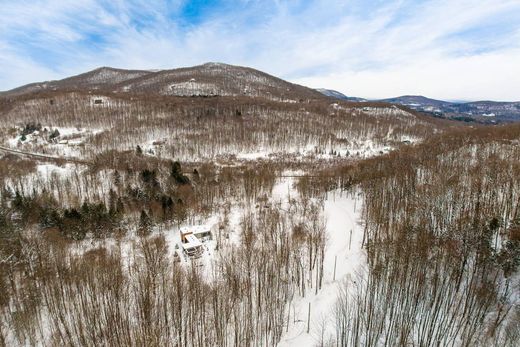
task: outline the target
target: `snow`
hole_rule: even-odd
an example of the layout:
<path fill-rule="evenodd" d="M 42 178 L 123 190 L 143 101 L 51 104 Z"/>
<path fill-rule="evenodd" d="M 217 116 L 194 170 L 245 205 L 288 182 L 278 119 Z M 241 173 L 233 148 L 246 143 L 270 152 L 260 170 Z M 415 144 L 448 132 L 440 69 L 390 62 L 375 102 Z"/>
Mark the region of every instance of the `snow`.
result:
<path fill-rule="evenodd" d="M 198 248 L 198 247 L 202 246 L 202 244 L 200 240 L 198 238 L 193 235 L 188 235 L 184 238 L 186 238 L 187 242 L 181 244 L 181 247 L 186 251 L 188 251 L 194 248 Z"/>
<path fill-rule="evenodd" d="M 96 70 L 92 71 L 90 76 L 86 77 L 85 80 L 88 83 L 102 83 L 107 82 L 114 83 L 118 83 L 122 82 L 145 75 L 147 72 L 139 71 L 120 71 L 109 68 L 102 67 Z"/>
<path fill-rule="evenodd" d="M 82 152 L 79 146 L 85 144 L 89 138 L 105 131 L 105 129 L 99 128 L 86 128 L 68 127 L 50 126 L 48 125 L 41 128 L 48 131 L 34 132 L 26 135 L 25 141 L 22 141 L 22 136 L 18 134 L 13 138 L 6 139 L 5 142 L 8 147 L 24 151 L 59 157 L 80 157 Z M 58 130 L 59 136 L 52 140 L 49 140 L 49 136 L 54 130 Z M 18 127 L 19 134 L 22 130 L 22 127 Z"/>
<path fill-rule="evenodd" d="M 183 224 L 181 227 L 177 226 L 166 227 L 163 225 L 156 226 L 147 238 L 154 238 L 160 236 L 164 237 L 165 242 L 167 246 L 169 259 L 173 260 L 179 260 L 180 265 L 185 267 L 194 266 L 200 267 L 202 273 L 206 278 L 210 279 L 213 272 L 213 264 L 217 261 L 215 256 L 216 240 L 208 240 L 201 242 L 203 248 L 203 252 L 201 258 L 189 257 L 182 251 L 185 244 L 181 243 L 180 228 L 194 228 L 207 230 L 210 229 L 214 233 L 217 218 L 214 216 L 207 219 L 202 224 L 194 225 Z M 104 248 L 111 251 L 120 250 L 125 268 L 129 268 L 133 265 L 136 252 L 136 248 L 139 243 L 139 237 L 134 233 L 130 233 L 119 239 L 112 238 L 100 239 L 89 238 L 74 244 L 71 249 L 72 254 L 78 255 L 83 254 L 93 249 L 100 248 Z M 192 240 L 191 245 L 198 244 L 198 240 L 195 236 L 191 235 L 196 241 Z"/>
<path fill-rule="evenodd" d="M 196 235 L 198 234 L 202 234 L 207 232 L 211 232 L 211 226 L 207 225 L 196 225 L 194 226 L 185 226 L 180 228 L 180 232 L 181 234 L 192 233 Z"/>
<path fill-rule="evenodd" d="M 52 175 L 57 175 L 62 177 L 66 177 L 72 173 L 76 170 L 76 164 L 66 164 L 63 166 L 59 166 L 52 164 L 41 164 L 36 167 L 38 175 L 48 181 Z"/>
<path fill-rule="evenodd" d="M 337 298 L 338 285 L 347 281 L 355 279 L 357 275 L 363 271 L 366 266 L 366 254 L 362 247 L 363 229 L 360 223 L 361 199 L 358 195 L 342 193 L 338 190 L 328 194 L 324 207 L 324 212 L 327 220 L 326 229 L 328 237 L 324 263 L 324 282 L 321 290 L 316 295 L 314 291 L 310 291 L 306 297 L 297 298 L 290 306 L 290 317 L 288 331 L 284 333 L 278 346 L 282 347 L 303 346 L 312 346 L 316 344 L 322 328 L 325 329 L 325 337 L 334 333 L 334 322 L 331 315 Z M 310 331 L 307 334 L 307 319 L 309 302 L 311 304 Z M 334 264 L 337 256 L 335 278 L 334 280 Z"/>
<path fill-rule="evenodd" d="M 392 146 L 378 144 L 370 139 L 358 139 L 345 145 L 339 146 L 333 146 L 331 145 L 320 148 L 314 144 L 310 144 L 303 147 L 297 147 L 291 148 L 281 151 L 274 149 L 262 149 L 252 152 L 239 152 L 234 156 L 237 160 L 246 161 L 252 161 L 262 159 L 276 159 L 284 157 L 290 157 L 298 161 L 303 161 L 307 159 L 317 159 L 330 160 L 342 157 L 368 158 L 388 153 L 394 149 Z M 414 140 L 409 142 L 416 142 L 415 138 Z"/>
<path fill-rule="evenodd" d="M 95 135 L 100 133 L 104 131 L 104 129 L 91 128 L 87 129 L 87 128 L 65 127 L 48 127 L 48 129 L 58 129 L 59 133 L 60 133 L 60 137 L 63 137 L 79 135 Z"/>
<path fill-rule="evenodd" d="M 362 206 L 362 199 L 358 192 L 348 193 L 337 190 L 327 194 L 323 204 L 323 212 L 326 222 L 327 243 L 324 262 L 324 277 L 322 289 L 315 295 L 314 289 L 308 290 L 305 297 L 297 297 L 290 304 L 290 317 L 288 329 L 282 336 L 279 346 L 311 346 L 316 343 L 321 327 L 325 327 L 327 337 L 335 332 L 332 314 L 337 297 L 338 285 L 355 278 L 366 266 L 366 255 L 362 247 L 363 229 L 360 223 L 360 214 Z M 204 251 L 200 258 L 190 258 L 183 253 L 180 232 L 189 228 L 195 231 L 205 231 L 211 228 L 215 240 L 215 232 L 219 225 L 219 214 L 180 225 L 156 227 L 149 237 L 163 236 L 167 245 L 170 259 L 177 259 L 182 267 L 197 266 L 208 280 L 212 278 L 215 263 L 219 261 L 218 253 L 230 248 L 236 242 L 240 242 L 240 223 L 247 207 L 241 202 L 234 202 L 230 211 L 229 220 L 230 238 L 225 241 L 221 250 L 216 252 L 216 240 L 207 241 L 202 243 Z M 120 239 L 95 240 L 89 239 L 77 244 L 72 251 L 79 254 L 100 246 L 110 249 L 119 249 L 128 266 L 132 263 L 138 236 L 130 234 Z M 277 180 L 271 192 L 269 202 L 284 208 L 288 207 L 292 199 L 298 199 L 298 193 L 294 187 L 297 177 L 282 177 Z M 42 164 L 37 166 L 38 175 L 47 179 L 53 175 L 67 175 L 74 170 L 74 164 L 68 164 L 62 167 L 52 164 Z M 307 313 L 309 302 L 311 306 L 310 331 L 307 334 Z M 285 171 L 282 176 L 290 176 L 304 174 L 300 171 Z"/>
<path fill-rule="evenodd" d="M 192 264 L 201 267 L 207 278 L 210 278 L 213 269 L 213 265 L 216 260 L 215 257 L 216 253 L 215 251 L 216 245 L 215 236 L 216 238 L 215 232 L 217 225 L 217 216 L 212 216 L 200 224 L 194 225 L 184 224 L 179 227 L 175 226 L 162 231 L 157 231 L 152 234 L 153 236 L 163 235 L 167 245 L 170 258 L 174 257 L 176 252 L 182 266 L 189 266 Z M 201 243 L 205 251 L 199 259 L 187 257 L 182 251 L 182 245 L 180 231 L 189 229 L 209 231 L 211 229 L 213 240 L 207 240 Z"/>
<path fill-rule="evenodd" d="M 420 142 L 421 140 L 419 138 L 410 136 L 401 136 L 401 142 L 416 143 Z"/>
<path fill-rule="evenodd" d="M 203 95 L 219 95 L 219 89 L 217 85 L 213 83 L 209 83 L 197 82 L 191 78 L 191 81 L 174 83 L 169 85 L 164 92 L 166 94 L 170 94 L 180 96 Z"/>
<path fill-rule="evenodd" d="M 248 160 L 252 160 L 263 159 L 268 158 L 270 153 L 266 150 L 261 150 L 263 151 L 251 152 L 246 152 L 240 153 L 236 155 L 237 159 Z"/>
<path fill-rule="evenodd" d="M 287 204 L 291 198 L 295 198 L 298 193 L 294 188 L 295 178 L 293 177 L 285 177 L 278 181 L 274 186 L 272 190 L 272 197 L 273 201 L 277 202 L 281 202 L 283 204 Z M 304 173 L 301 171 L 284 171 L 282 175 L 285 176 L 296 176 Z"/>
<path fill-rule="evenodd" d="M 12 148 L 13 148 L 17 147 L 20 141 L 20 137 L 16 137 L 7 140 L 7 145 Z"/>
<path fill-rule="evenodd" d="M 228 242 L 232 245 L 236 245 L 240 243 L 241 239 L 240 232 L 239 234 L 241 219 L 244 213 L 243 206 L 237 205 L 231 208 L 229 216 L 229 228 L 230 230 Z"/>
<path fill-rule="evenodd" d="M 368 115 L 373 117 L 390 118 L 395 118 L 395 117 L 403 119 L 410 118 L 415 118 L 414 115 L 406 111 L 402 110 L 398 108 L 395 105 L 391 107 L 363 107 L 362 109 L 364 113 Z"/>

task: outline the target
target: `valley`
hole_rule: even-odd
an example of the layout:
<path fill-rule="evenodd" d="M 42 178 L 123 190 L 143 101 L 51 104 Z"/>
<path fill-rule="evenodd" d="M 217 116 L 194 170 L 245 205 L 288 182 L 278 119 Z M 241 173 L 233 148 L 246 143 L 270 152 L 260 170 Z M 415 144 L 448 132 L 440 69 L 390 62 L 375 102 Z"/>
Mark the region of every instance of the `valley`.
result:
<path fill-rule="evenodd" d="M 250 68 L 209 62 L 195 67 L 155 71 L 102 68 L 68 78 L 23 86 L 0 94 L 0 293 L 0 346 L 361 346 L 516 346 L 520 338 L 520 219 L 520 124 L 489 126 L 434 117 L 411 107 L 382 101 L 341 100 Z"/>

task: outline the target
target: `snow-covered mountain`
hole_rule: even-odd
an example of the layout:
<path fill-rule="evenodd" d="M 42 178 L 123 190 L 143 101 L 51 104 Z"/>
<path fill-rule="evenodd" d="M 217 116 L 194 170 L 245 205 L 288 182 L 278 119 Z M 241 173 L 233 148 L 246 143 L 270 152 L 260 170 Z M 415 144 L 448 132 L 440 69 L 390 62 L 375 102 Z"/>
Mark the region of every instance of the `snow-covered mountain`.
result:
<path fill-rule="evenodd" d="M 288 82 L 255 69 L 219 63 L 208 63 L 198 66 L 166 70 L 128 70 L 103 67 L 75 76 L 56 81 L 52 81 L 29 84 L 3 93 L 4 96 L 14 96 L 37 92 L 60 91 L 75 91 L 96 90 L 106 92 L 147 94 L 177 96 L 246 96 L 263 97 L 275 100 L 293 100 L 322 98 L 322 94 L 314 90 Z"/>
<path fill-rule="evenodd" d="M 33 83 L 0 93 L 4 98 L 33 94 L 79 91 L 125 94 L 141 94 L 159 96 L 207 97 L 224 96 L 237 96 L 260 97 L 277 101 L 300 102 L 307 100 L 322 100 L 324 96 L 352 102 L 380 102 L 398 104 L 436 117 L 467 121 L 473 121 L 485 123 L 494 123 L 520 121 L 520 102 L 501 102 L 487 101 L 465 102 L 451 102 L 433 99 L 417 95 L 409 95 L 377 100 L 371 100 L 346 95 L 335 90 L 321 88 L 312 89 L 285 81 L 281 79 L 251 68 L 218 63 L 207 63 L 202 65 L 166 70 L 131 70 L 103 67 L 81 74 L 60 80 Z"/>
<path fill-rule="evenodd" d="M 42 151 L 64 157 L 93 157 L 106 150 L 123 151 L 139 147 L 148 154 L 188 161 L 196 161 L 219 158 L 243 160 L 284 157 L 296 161 L 309 157 L 318 157 L 324 160 L 343 158 L 363 158 L 383 154 L 404 144 L 420 141 L 433 131 L 441 131 L 448 123 L 418 113 L 407 107 L 380 103 L 333 99 L 313 89 L 291 83 L 254 69 L 218 63 L 209 63 L 198 66 L 156 71 L 114 69 L 105 67 L 57 81 L 35 83 L 9 91 L 0 96 L 0 135 L 3 130 L 6 147 L 26 147 L 27 151 Z M 49 142 L 49 136 L 42 132 L 46 128 L 61 133 L 63 129 L 89 129 L 91 136 L 78 131 Z M 26 127 L 37 132 L 37 136 L 22 136 Z"/>
<path fill-rule="evenodd" d="M 108 67 L 101 67 L 94 70 L 78 75 L 55 81 L 49 81 L 33 83 L 26 85 L 4 92 L 3 95 L 8 96 L 13 96 L 41 92 L 52 91 L 88 89 L 94 90 L 101 89 L 108 90 L 113 89 L 120 83 L 150 74 L 150 71 L 138 70 L 127 70 Z"/>

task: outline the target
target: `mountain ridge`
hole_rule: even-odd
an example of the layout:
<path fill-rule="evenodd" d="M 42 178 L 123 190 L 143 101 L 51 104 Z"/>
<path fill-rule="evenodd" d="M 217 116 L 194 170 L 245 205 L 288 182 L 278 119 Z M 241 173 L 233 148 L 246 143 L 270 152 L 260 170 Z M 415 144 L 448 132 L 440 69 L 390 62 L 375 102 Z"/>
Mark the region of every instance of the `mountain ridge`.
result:
<path fill-rule="evenodd" d="M 215 62 L 210 62 L 200 65 L 172 69 L 154 70 L 136 70 L 122 69 L 104 66 L 76 75 L 57 80 L 32 83 L 0 93 L 0 97 L 7 98 L 49 92 L 79 92 L 141 95 L 193 97 L 238 96 L 260 97 L 271 100 L 289 102 L 300 102 L 312 100 L 321 100 L 329 98 L 358 103 L 368 102 L 385 103 L 403 106 L 407 108 L 433 117 L 490 124 L 520 121 L 520 102 L 485 101 L 487 100 L 459 103 L 433 99 L 420 95 L 407 95 L 377 100 L 370 100 L 346 95 L 331 89 L 313 89 L 289 82 L 256 69 Z"/>
<path fill-rule="evenodd" d="M 376 102 L 382 102 L 396 104 L 406 106 L 417 111 L 429 114 L 436 117 L 465 121 L 471 121 L 483 123 L 496 123 L 520 121 L 520 101 L 499 101 L 485 100 L 462 102 L 456 102 L 433 99 L 420 95 L 406 95 L 390 98 L 371 100 L 353 97 L 348 97 L 337 91 L 322 88 L 316 90 L 321 92 L 325 95 L 344 100 L 358 100 Z"/>
<path fill-rule="evenodd" d="M 232 65 L 221 63 L 210 62 L 194 66 L 160 70 L 131 70 L 108 67 L 101 67 L 73 76 L 57 80 L 32 83 L 2 92 L 0 95 L 8 97 L 48 91 L 72 91 L 83 90 L 120 93 L 152 93 L 160 95 L 183 96 L 259 96 L 271 99 L 322 99 L 324 95 L 310 88 L 292 83 L 252 68 Z"/>

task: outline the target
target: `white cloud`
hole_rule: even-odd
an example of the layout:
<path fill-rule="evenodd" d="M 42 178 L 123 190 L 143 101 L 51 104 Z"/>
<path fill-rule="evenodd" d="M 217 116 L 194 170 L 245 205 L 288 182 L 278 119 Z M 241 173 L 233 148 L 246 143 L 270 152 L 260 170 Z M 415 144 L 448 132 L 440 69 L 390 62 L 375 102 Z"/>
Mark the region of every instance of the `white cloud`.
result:
<path fill-rule="evenodd" d="M 324 86 L 341 91 L 348 95 L 372 98 L 385 98 L 400 95 L 424 95 L 434 98 L 448 100 L 456 99 L 463 100 L 520 100 L 517 84 L 520 79 L 520 49 L 510 50 L 471 56 L 436 59 L 426 57 L 416 62 L 405 65 L 393 65 L 387 68 L 357 71 L 349 70 L 323 76 L 295 79 L 295 83 L 316 87 Z"/>
<path fill-rule="evenodd" d="M 53 0 L 25 3 L 13 2 L 6 5 L 0 15 L 0 46 L 7 49 L 0 50 L 0 90 L 43 78 L 53 78 L 78 73 L 102 65 L 130 68 L 169 68 L 198 64 L 209 60 L 251 66 L 299 83 L 337 89 L 347 94 L 365 97 L 388 97 L 403 94 L 424 94 L 432 97 L 452 99 L 520 99 L 514 90 L 520 81 L 519 61 L 520 37 L 520 3 L 516 0 L 486 0 L 394 1 L 368 2 L 360 0 L 340 1 L 329 0 L 304 2 L 246 1 L 211 11 L 196 25 L 186 25 L 180 17 L 183 0 L 174 2 L 156 1 L 152 7 L 148 1 L 106 1 L 85 0 L 66 2 Z M 35 48 L 42 47 L 57 56 L 52 59 L 39 55 Z M 104 41 L 98 44 L 89 42 L 88 34 L 102 35 Z M 32 33 L 45 42 L 35 43 L 22 34 Z M 24 69 L 35 73 L 13 73 Z"/>

